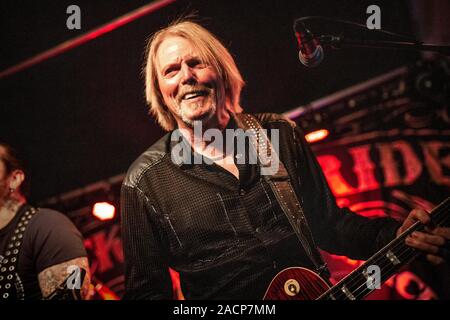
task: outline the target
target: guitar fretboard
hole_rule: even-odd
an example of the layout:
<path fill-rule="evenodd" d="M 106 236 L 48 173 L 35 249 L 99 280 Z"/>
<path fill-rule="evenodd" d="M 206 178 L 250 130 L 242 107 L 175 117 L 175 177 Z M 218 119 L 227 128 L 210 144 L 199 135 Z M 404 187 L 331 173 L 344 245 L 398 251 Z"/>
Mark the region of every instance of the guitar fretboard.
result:
<path fill-rule="evenodd" d="M 417 222 L 404 232 L 397 238 L 393 240 L 382 249 L 363 264 L 347 276 L 318 298 L 320 300 L 357 300 L 363 298 L 376 289 L 377 283 L 382 284 L 398 271 L 402 267 L 418 257 L 421 253 L 417 250 L 405 244 L 405 238 L 415 231 L 421 231 L 426 227 L 419 222 Z M 450 203 L 450 197 L 431 211 L 431 217 L 434 225 L 447 226 L 449 221 Z M 379 276 L 378 280 L 375 275 Z"/>

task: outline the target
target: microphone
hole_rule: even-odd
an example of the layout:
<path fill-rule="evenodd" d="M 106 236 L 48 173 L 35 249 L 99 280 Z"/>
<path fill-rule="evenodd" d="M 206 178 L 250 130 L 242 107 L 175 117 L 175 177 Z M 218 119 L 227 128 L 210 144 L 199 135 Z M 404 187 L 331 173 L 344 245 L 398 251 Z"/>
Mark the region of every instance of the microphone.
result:
<path fill-rule="evenodd" d="M 305 26 L 302 22 L 295 21 L 294 27 L 294 31 L 296 36 L 299 48 L 299 59 L 302 64 L 307 67 L 315 67 L 321 63 L 324 57 L 323 49 L 319 42 L 313 35 Z"/>

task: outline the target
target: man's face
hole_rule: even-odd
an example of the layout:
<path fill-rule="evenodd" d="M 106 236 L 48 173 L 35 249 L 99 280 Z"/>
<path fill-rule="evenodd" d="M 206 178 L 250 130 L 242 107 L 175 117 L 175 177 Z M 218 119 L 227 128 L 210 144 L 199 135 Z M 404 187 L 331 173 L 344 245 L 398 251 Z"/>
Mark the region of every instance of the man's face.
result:
<path fill-rule="evenodd" d="M 222 90 L 223 86 L 216 71 L 212 66 L 208 65 L 200 59 L 197 49 L 188 40 L 174 35 L 163 40 L 158 49 L 156 56 L 158 79 L 160 90 L 165 103 L 180 125 L 180 120 L 189 127 L 192 127 L 194 121 L 199 120 L 205 123 L 214 116 L 218 108 L 224 107 L 224 102 L 218 100 L 218 90 Z M 219 94 L 220 97 L 225 95 Z"/>

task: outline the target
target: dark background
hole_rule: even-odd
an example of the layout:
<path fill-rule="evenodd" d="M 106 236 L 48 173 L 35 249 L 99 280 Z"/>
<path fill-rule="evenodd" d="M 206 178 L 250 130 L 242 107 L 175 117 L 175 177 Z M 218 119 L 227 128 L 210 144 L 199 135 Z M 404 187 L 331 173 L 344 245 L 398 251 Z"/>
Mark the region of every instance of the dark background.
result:
<path fill-rule="evenodd" d="M 304 68 L 298 61 L 296 43 L 292 30 L 292 23 L 295 18 L 316 15 L 345 19 L 365 24 L 367 18 L 366 7 L 374 3 L 381 7 L 381 23 L 383 29 L 415 36 L 416 32 L 412 19 L 410 1 L 303 1 L 298 0 L 272 1 L 179 0 L 168 6 L 70 51 L 16 74 L 0 80 L 1 95 L 0 108 L 0 139 L 17 147 L 28 160 L 32 175 L 32 201 L 37 201 L 125 172 L 133 160 L 164 133 L 147 114 L 144 96 L 144 87 L 140 72 L 143 61 L 145 41 L 149 35 L 184 13 L 197 12 L 203 24 L 220 38 L 233 54 L 247 84 L 243 91 L 241 103 L 245 110 L 251 112 L 284 112 L 354 84 L 415 61 L 419 55 L 411 51 L 368 49 L 325 50 L 325 59 L 317 69 Z M 1 40 L 0 57 L 0 71 L 8 67 L 72 38 L 87 32 L 150 1 L 78 1 L 33 1 L 1 0 L 0 5 Z M 66 25 L 66 7 L 76 3 L 81 9 L 81 30 L 67 30 Z M 371 37 L 370 32 L 311 22 L 310 29 L 314 32 L 338 33 L 344 31 Z"/>

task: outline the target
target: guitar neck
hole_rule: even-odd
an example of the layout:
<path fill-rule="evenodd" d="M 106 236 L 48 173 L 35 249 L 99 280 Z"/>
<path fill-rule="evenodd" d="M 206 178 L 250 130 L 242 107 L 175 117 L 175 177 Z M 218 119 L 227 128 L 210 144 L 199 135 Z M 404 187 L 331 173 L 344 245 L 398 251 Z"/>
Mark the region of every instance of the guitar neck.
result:
<path fill-rule="evenodd" d="M 425 226 L 419 222 L 417 222 L 391 242 L 360 266 L 318 298 L 320 300 L 355 300 L 364 298 L 376 288 L 374 280 L 378 280 L 381 285 L 393 275 L 398 272 L 400 268 L 417 258 L 421 253 L 417 250 L 405 244 L 405 238 L 415 231 L 419 231 L 423 230 Z M 450 208 L 450 196 L 435 208 L 431 213 L 432 222 L 436 225 L 444 225 L 448 224 Z M 373 276 L 379 275 L 378 279 Z"/>

